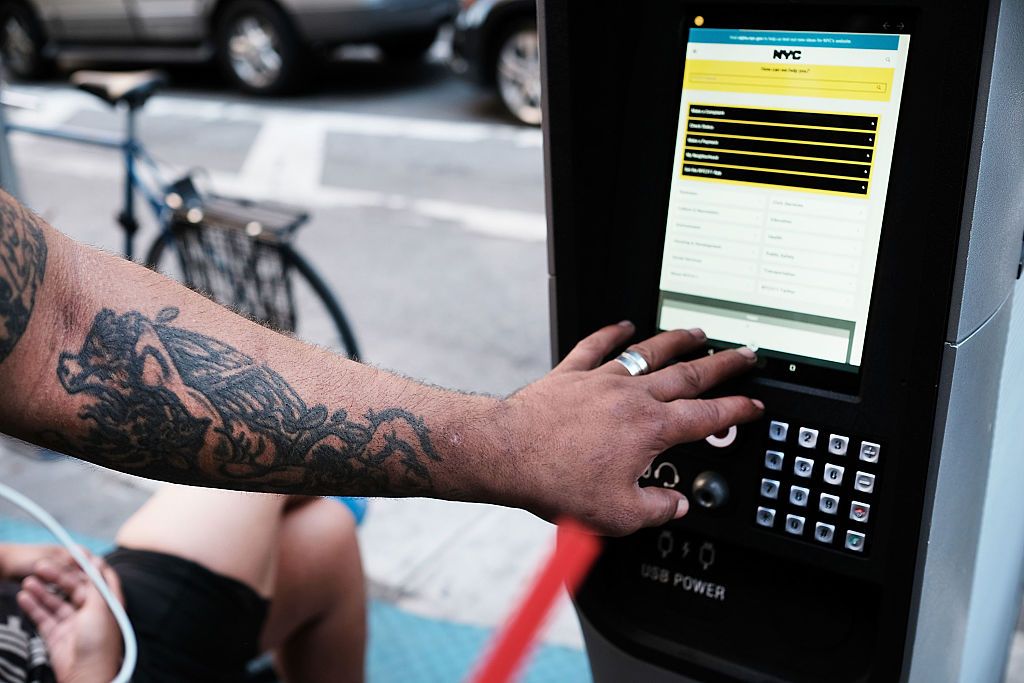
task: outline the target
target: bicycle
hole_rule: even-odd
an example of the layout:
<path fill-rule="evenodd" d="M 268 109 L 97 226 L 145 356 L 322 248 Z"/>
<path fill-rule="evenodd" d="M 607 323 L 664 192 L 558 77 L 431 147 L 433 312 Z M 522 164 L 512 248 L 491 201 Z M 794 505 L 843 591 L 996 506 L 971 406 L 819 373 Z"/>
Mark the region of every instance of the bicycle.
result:
<path fill-rule="evenodd" d="M 310 219 L 303 209 L 273 202 L 231 198 L 200 191 L 191 172 L 172 183 L 163 182 L 159 166 L 138 138 L 137 116 L 148 100 L 166 84 L 166 77 L 159 71 L 125 72 L 78 71 L 70 79 L 78 89 L 95 96 L 113 108 L 126 110 L 124 134 L 112 135 L 66 127 L 45 128 L 11 122 L 0 105 L 0 184 L 17 197 L 17 177 L 11 157 L 8 134 L 16 132 L 120 151 L 125 171 L 123 206 L 116 219 L 124 233 L 124 256 L 133 260 L 136 234 L 139 228 L 136 205 L 137 194 L 151 209 L 159 230 L 142 263 L 155 270 L 167 267 L 174 251 L 182 283 L 259 322 L 341 352 L 358 361 L 360 354 L 357 341 L 342 307 L 321 276 L 292 244 L 296 231 Z M 324 330 L 324 320 L 334 329 Z"/>

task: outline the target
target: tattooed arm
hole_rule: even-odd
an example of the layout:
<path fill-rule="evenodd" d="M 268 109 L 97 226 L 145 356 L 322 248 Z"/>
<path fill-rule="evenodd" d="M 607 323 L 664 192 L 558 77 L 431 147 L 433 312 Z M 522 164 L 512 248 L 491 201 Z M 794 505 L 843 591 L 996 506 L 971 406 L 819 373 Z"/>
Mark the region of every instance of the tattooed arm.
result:
<path fill-rule="evenodd" d="M 573 515 L 608 533 L 623 533 L 685 514 L 687 503 L 680 493 L 667 489 L 639 489 L 637 479 L 655 456 L 668 447 L 759 416 L 762 406 L 746 397 L 692 400 L 721 379 L 751 367 L 753 353 L 728 352 L 633 378 L 618 363 L 601 361 L 631 337 L 630 324 L 612 325 L 587 338 L 553 373 L 506 399 L 461 394 L 430 387 L 343 358 L 266 329 L 229 312 L 168 279 L 129 262 L 74 243 L 0 193 L 0 430 L 107 467 L 174 482 L 287 493 L 392 496 L 419 495 L 521 506 L 543 516 Z M 655 369 L 704 342 L 700 332 L 665 333 L 636 346 Z"/>

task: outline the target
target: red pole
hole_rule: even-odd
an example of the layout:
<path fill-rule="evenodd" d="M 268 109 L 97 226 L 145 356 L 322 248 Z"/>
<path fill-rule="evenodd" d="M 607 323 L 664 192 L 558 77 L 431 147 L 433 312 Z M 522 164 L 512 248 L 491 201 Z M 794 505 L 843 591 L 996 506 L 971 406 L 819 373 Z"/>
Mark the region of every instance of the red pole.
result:
<path fill-rule="evenodd" d="M 553 606 L 563 583 L 572 594 L 582 581 L 600 552 L 600 541 L 582 525 L 572 520 L 562 520 L 558 527 L 558 543 L 534 581 L 528 593 L 502 627 L 490 645 L 487 653 L 470 679 L 474 683 L 506 683 L 517 673 Z"/>

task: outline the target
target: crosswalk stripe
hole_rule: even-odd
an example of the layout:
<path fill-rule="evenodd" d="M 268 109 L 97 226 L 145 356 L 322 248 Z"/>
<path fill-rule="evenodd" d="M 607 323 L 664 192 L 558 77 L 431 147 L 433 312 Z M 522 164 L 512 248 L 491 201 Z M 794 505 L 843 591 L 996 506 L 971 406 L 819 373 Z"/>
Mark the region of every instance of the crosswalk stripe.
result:
<path fill-rule="evenodd" d="M 546 219 L 541 213 L 496 208 L 459 202 L 417 197 L 396 193 L 321 185 L 310 187 L 276 186 L 269 180 L 257 187 L 238 174 L 211 172 L 212 187 L 222 194 L 233 196 L 255 196 L 312 208 L 366 208 L 404 212 L 444 223 L 474 234 L 526 242 L 543 242 L 546 238 Z M 75 178 L 116 182 L 122 178 L 122 169 L 107 156 L 73 155 L 58 157 L 31 153 L 34 140 L 18 139 L 13 145 L 16 164 L 21 168 Z M 25 199 L 36 206 L 45 198 L 29 196 Z"/>
<path fill-rule="evenodd" d="M 261 122 L 270 117 L 286 117 L 295 126 L 317 125 L 331 132 L 361 136 L 399 138 L 458 143 L 476 143 L 487 141 L 506 143 L 516 147 L 538 148 L 543 144 L 540 130 L 511 125 L 338 111 L 330 111 L 207 99 L 175 94 L 161 94 L 147 103 L 143 117 L 175 116 L 210 121 L 243 122 Z M 26 101 L 36 98 L 37 107 L 14 113 L 16 120 L 43 126 L 57 124 L 78 110 L 110 111 L 108 107 L 91 96 L 63 86 L 21 86 L 10 86 L 12 91 Z"/>

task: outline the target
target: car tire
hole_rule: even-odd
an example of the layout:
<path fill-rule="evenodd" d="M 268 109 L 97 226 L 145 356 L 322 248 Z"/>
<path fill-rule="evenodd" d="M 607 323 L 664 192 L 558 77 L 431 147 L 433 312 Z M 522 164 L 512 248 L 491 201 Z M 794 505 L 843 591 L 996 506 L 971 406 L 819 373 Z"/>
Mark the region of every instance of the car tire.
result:
<path fill-rule="evenodd" d="M 229 5 L 218 20 L 216 34 L 218 58 L 226 77 L 244 92 L 260 95 L 279 95 L 294 92 L 303 83 L 309 60 L 304 46 L 289 17 L 276 6 L 264 0 L 239 0 Z"/>
<path fill-rule="evenodd" d="M 3 58 L 3 62 L 10 74 L 17 79 L 26 80 L 36 79 L 47 75 L 53 67 L 53 62 L 45 56 L 43 51 L 46 43 L 45 35 L 40 21 L 29 7 L 15 2 L 8 2 L 0 5 L 0 52 Z"/>
<path fill-rule="evenodd" d="M 413 63 L 423 60 L 437 39 L 438 29 L 433 29 L 387 39 L 377 43 L 381 50 L 388 61 L 400 63 Z"/>
<path fill-rule="evenodd" d="M 499 98 L 506 111 L 517 120 L 528 125 L 537 126 L 541 124 L 541 81 L 539 47 L 539 37 L 535 19 L 519 20 L 507 26 L 498 39 L 494 60 L 493 75 Z"/>

